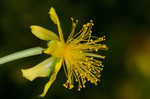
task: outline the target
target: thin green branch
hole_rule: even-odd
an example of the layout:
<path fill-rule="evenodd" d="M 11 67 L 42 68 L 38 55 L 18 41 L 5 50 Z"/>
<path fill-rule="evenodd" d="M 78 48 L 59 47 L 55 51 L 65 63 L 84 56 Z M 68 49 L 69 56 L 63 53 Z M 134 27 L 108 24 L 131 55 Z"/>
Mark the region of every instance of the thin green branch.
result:
<path fill-rule="evenodd" d="M 42 54 L 42 52 L 44 49 L 40 47 L 34 47 L 36 48 L 32 48 L 17 52 L 11 54 L 3 57 L 1 58 L 0 59 L 0 65 L 5 63 L 13 61 L 19 59 L 31 56 Z"/>

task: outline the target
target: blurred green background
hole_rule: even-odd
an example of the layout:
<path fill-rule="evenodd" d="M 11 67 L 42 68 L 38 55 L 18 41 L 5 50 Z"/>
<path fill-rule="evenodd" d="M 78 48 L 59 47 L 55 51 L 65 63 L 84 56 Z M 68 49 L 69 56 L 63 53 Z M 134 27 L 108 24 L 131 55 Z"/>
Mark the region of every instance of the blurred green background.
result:
<path fill-rule="evenodd" d="M 79 92 L 75 89 L 71 90 L 65 89 L 62 85 L 65 81 L 65 76 L 62 69 L 57 78 L 55 82 L 49 90 L 45 98 L 44 99 L 109 99 L 150 99 L 149 91 L 150 87 L 150 22 L 150 0 L 0 0 L 0 57 L 7 55 L 11 53 L 25 49 L 38 46 L 45 47 L 45 42 L 40 40 L 31 34 L 30 29 L 30 25 L 39 25 L 52 30 L 56 32 L 57 30 L 56 26 L 52 22 L 49 18 L 48 13 L 49 8 L 53 6 L 56 10 L 60 19 L 65 36 L 69 35 L 71 28 L 70 23 L 71 25 L 70 16 L 79 19 L 80 26 L 93 18 L 95 25 L 93 29 L 93 34 L 98 36 L 106 35 L 107 39 L 105 42 L 110 50 L 102 53 L 107 56 L 104 62 L 105 67 L 101 77 L 101 81 L 97 87 L 87 82 L 86 88 Z M 5 64 L 0 67 L 0 99 L 41 99 L 37 96 L 41 93 L 44 86 L 48 79 L 49 78 L 39 78 L 31 82 L 23 78 L 20 69 L 25 68 L 31 67 L 35 65 L 48 57 L 49 56 L 43 55 L 38 56 L 30 57 Z M 112 49 L 114 49 L 113 54 L 112 53 Z"/>

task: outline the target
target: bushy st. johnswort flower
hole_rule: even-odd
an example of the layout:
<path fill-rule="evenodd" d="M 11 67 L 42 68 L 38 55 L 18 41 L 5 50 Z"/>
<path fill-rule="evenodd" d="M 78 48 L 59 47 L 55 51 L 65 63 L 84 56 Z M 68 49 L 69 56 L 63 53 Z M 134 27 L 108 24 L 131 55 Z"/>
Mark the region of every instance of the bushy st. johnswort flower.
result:
<path fill-rule="evenodd" d="M 105 40 L 105 36 L 101 37 L 95 37 L 91 35 L 92 33 L 92 26 L 94 25 L 92 20 L 91 19 L 89 23 L 84 24 L 80 31 L 79 30 L 76 34 L 76 27 L 78 23 L 78 20 L 74 21 L 71 17 L 72 23 L 72 30 L 70 34 L 70 35 L 66 41 L 64 41 L 63 33 L 61 27 L 59 19 L 56 13 L 54 8 L 52 7 L 49 11 L 50 18 L 53 22 L 53 23 L 57 25 L 59 35 L 58 37 L 55 33 L 40 26 L 32 25 L 31 28 L 32 33 L 37 37 L 42 40 L 44 40 L 48 41 L 48 48 L 44 49 L 43 53 L 50 55 L 50 57 L 36 66 L 28 69 L 22 69 L 23 77 L 31 81 L 38 77 L 47 77 L 51 76 L 48 82 L 45 86 L 43 92 L 40 96 L 45 96 L 48 90 L 52 84 L 55 80 L 58 73 L 62 66 L 64 67 L 64 71 L 67 77 L 67 80 L 65 84 L 62 85 L 67 88 L 71 89 L 74 87 L 74 83 L 77 82 L 78 84 L 78 90 L 85 87 L 85 83 L 89 81 L 90 82 L 96 85 L 98 81 L 101 81 L 99 79 L 101 75 L 101 71 L 103 70 L 103 65 L 101 60 L 99 59 L 104 59 L 105 57 L 98 54 L 96 54 L 100 48 L 102 50 L 107 50 L 107 46 L 105 44 L 101 44 L 99 43 Z"/>

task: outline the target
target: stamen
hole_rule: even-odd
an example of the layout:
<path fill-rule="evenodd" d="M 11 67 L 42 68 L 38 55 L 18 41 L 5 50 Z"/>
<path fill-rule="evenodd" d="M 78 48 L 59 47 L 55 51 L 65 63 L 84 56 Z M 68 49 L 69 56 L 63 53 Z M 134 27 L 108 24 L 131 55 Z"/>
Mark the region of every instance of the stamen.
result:
<path fill-rule="evenodd" d="M 67 45 L 72 39 L 74 38 L 72 38 L 75 32 L 76 27 L 78 23 L 78 21 L 77 19 L 75 23 L 73 17 L 71 17 L 72 25 L 72 30 L 67 40 Z"/>

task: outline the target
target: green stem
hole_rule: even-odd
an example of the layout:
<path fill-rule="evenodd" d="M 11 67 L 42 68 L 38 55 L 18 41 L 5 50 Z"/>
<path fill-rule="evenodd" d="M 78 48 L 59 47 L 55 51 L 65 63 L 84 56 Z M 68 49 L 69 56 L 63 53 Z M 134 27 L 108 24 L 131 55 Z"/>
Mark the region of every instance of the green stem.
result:
<path fill-rule="evenodd" d="M 31 56 L 42 54 L 42 52 L 44 49 L 40 47 L 34 47 L 36 48 L 32 48 L 17 52 L 11 54 L 3 57 L 1 58 L 0 59 L 0 65 L 5 63 L 13 61 L 19 59 Z"/>

